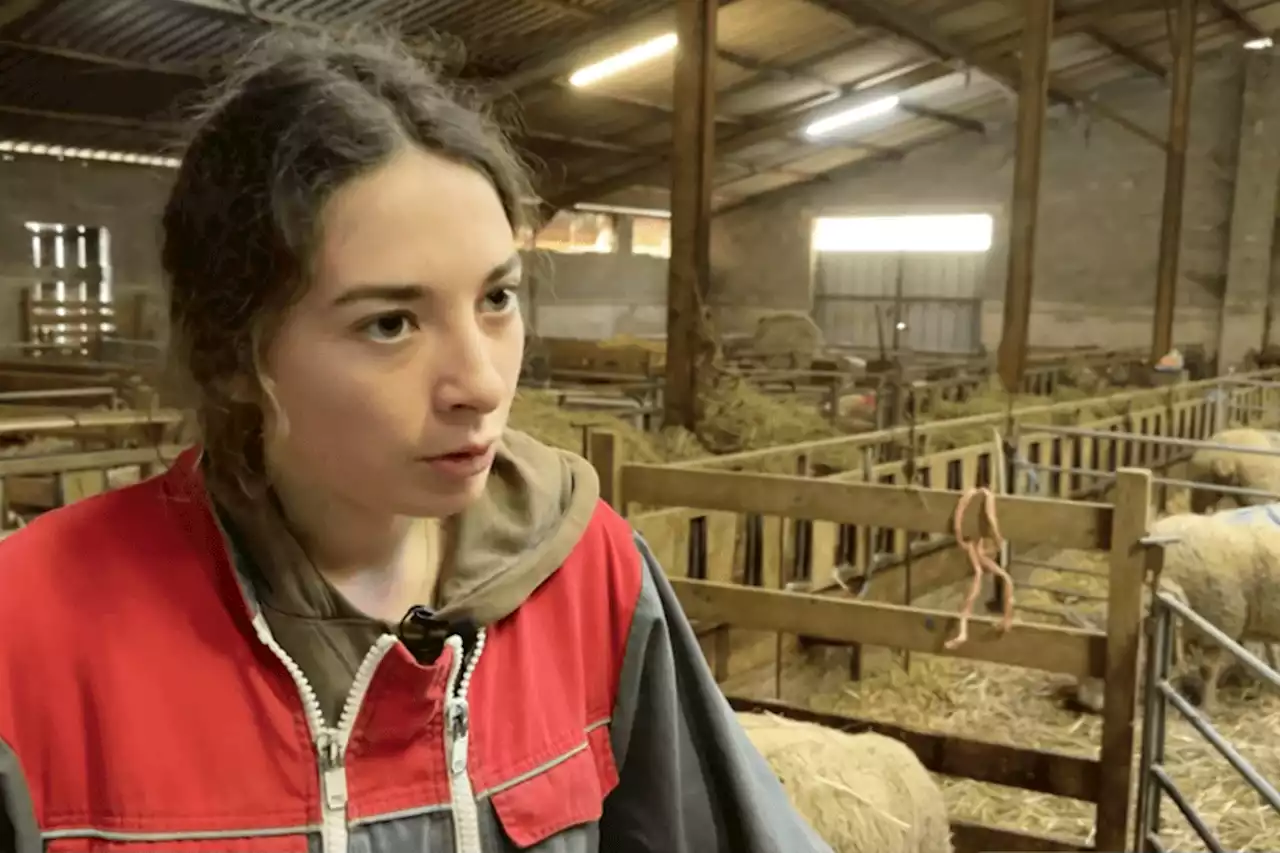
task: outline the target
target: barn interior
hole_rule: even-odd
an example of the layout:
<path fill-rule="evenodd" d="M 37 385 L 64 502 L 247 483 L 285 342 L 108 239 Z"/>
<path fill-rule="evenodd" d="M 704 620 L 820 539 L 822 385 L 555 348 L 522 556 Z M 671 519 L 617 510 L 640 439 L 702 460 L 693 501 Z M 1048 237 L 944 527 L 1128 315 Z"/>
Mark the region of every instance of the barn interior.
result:
<path fill-rule="evenodd" d="M 1225 682 L 1213 709 L 1171 697 L 1159 625 L 1191 618 L 1150 590 L 1169 556 L 1147 533 L 1155 519 L 1197 507 L 1197 453 L 1226 450 L 1224 430 L 1280 430 L 1280 341 L 1271 327 L 1279 299 L 1280 1 L 1246 0 L 355 0 L 14 0 L 0 5 L 0 260 L 0 525 L 7 536 L 44 512 L 156 475 L 192 440 L 185 389 L 168 358 L 167 298 L 158 249 L 159 219 L 200 93 L 250 41 L 274 30 L 338 33 L 354 25 L 382 25 L 491 108 L 535 177 L 537 225 L 515 235 L 528 267 L 527 354 L 511 425 L 594 463 L 605 495 L 659 555 L 716 676 L 735 709 L 847 732 L 881 732 L 908 745 L 942 789 L 955 851 L 1280 850 L 1280 675 L 1254 655 Z M 980 531 L 981 489 L 992 492 L 1009 582 L 984 583 L 974 616 L 970 581 L 982 574 L 965 542 Z M 833 780 L 795 797 L 802 811 L 870 808 Z M 1213 492 L 1244 505 L 1270 491 L 1242 476 Z M 826 838 L 840 852 L 883 849 L 835 827 Z"/>

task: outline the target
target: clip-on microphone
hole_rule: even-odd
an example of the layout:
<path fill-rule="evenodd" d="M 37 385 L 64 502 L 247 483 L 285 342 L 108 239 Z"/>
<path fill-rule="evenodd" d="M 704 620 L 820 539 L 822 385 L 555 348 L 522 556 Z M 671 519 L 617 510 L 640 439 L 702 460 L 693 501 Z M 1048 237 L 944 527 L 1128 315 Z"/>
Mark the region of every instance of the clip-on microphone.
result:
<path fill-rule="evenodd" d="M 451 622 L 437 618 L 434 611 L 425 606 L 413 605 L 399 623 L 397 635 L 408 650 L 420 664 L 433 664 L 442 652 L 448 636 L 457 635 L 462 639 L 464 651 L 473 647 L 478 633 L 476 626 L 468 620 Z"/>

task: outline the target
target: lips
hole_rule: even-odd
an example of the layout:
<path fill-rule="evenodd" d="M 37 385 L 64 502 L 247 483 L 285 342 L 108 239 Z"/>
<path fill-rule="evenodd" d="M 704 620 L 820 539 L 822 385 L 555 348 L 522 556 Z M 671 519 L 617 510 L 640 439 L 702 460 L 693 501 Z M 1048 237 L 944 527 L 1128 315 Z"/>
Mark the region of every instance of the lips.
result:
<path fill-rule="evenodd" d="M 460 449 L 437 455 L 426 457 L 427 461 L 462 461 L 483 456 L 489 452 L 493 445 L 491 442 L 487 444 L 472 444 Z"/>

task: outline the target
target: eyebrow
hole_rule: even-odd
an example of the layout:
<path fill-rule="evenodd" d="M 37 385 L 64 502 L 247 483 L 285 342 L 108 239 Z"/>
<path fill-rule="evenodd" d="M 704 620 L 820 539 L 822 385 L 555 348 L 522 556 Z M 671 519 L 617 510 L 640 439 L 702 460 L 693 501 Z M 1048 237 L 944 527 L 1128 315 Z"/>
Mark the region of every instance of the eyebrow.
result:
<path fill-rule="evenodd" d="M 417 284 L 369 284 L 352 287 L 334 299 L 334 306 L 343 306 L 366 300 L 399 303 L 415 302 L 422 299 L 427 294 L 427 287 Z M 522 259 L 517 252 L 492 269 L 485 275 L 484 286 L 488 287 L 499 283 L 522 271 Z"/>

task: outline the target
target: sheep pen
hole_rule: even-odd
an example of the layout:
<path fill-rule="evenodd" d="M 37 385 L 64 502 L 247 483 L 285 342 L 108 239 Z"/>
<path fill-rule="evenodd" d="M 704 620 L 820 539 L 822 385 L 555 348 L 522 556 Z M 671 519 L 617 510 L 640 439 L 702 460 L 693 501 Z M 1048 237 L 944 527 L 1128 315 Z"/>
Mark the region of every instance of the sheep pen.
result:
<path fill-rule="evenodd" d="M 723 685 L 729 695 L 779 701 L 812 710 L 919 730 L 959 736 L 976 734 L 984 740 L 1097 759 L 1103 720 L 1064 701 L 1076 684 L 1071 677 L 983 662 L 913 652 L 905 660 L 894 650 L 863 647 L 864 678 L 854 683 L 848 676 L 851 651 L 837 647 L 817 645 L 788 653 L 777 692 L 776 672 L 770 664 L 732 675 Z M 1263 851 L 1280 849 L 1280 818 L 1244 779 L 1234 774 L 1214 747 L 1187 722 L 1171 712 L 1168 719 L 1165 767 L 1200 815 L 1214 828 L 1226 849 Z M 1018 543 L 1013 560 L 1018 620 L 1105 630 L 1109 553 Z M 1092 803 L 974 781 L 938 776 L 952 819 L 1084 841 L 1091 836 L 1095 817 Z M 1280 757 L 1270 741 L 1280 721 L 1280 696 L 1249 680 L 1227 681 L 1211 718 L 1214 726 L 1266 779 L 1280 779 Z M 1161 836 L 1167 849 L 1188 850 L 1204 849 L 1193 829 L 1170 810 Z M 949 612 L 959 611 L 963 590 L 952 587 L 912 601 L 913 605 Z M 1169 504 L 1186 504 L 1184 490 L 1170 496 Z"/>
<path fill-rule="evenodd" d="M 813 710 L 942 734 L 977 736 L 989 741 L 1097 759 L 1103 719 L 1063 701 L 1074 682 L 1070 677 L 986 662 L 913 653 L 905 670 L 895 650 L 863 648 L 867 670 L 861 682 L 848 679 L 848 650 L 820 646 L 789 657 L 783 670 L 781 701 Z M 1168 715 L 1165 767 L 1200 815 L 1214 828 L 1225 849 L 1244 851 L 1280 851 L 1280 819 L 1244 780 L 1233 773 L 1213 746 L 1179 715 Z M 1088 839 L 1094 829 L 1094 806 L 1088 802 L 965 779 L 937 776 L 950 818 L 1064 838 Z M 1252 681 L 1226 681 L 1211 722 L 1265 779 L 1280 780 L 1280 752 L 1274 748 L 1274 733 L 1280 726 L 1280 697 Z M 1077 570 L 1069 575 L 1038 568 L 1026 575 L 1029 580 L 1083 593 L 1105 594 L 1108 558 L 1104 552 L 1057 551 L 1052 561 Z M 725 683 L 726 693 L 773 699 L 773 669 L 742 674 Z M 1188 851 L 1205 849 L 1193 829 L 1170 810 L 1162 834 L 1166 849 Z M 1028 589 L 1018 594 L 1020 603 L 1062 606 L 1064 597 Z M 959 590 L 924 604 L 942 610 L 959 610 Z M 1133 755 L 1136 795 L 1138 752 Z M 1067 597 L 1074 607 L 1084 601 Z"/>
<path fill-rule="evenodd" d="M 913 752 L 900 741 L 874 733 L 849 734 L 815 724 L 791 720 L 771 714 L 741 712 L 737 715 L 753 745 L 759 750 L 779 778 L 794 806 L 836 853 L 952 853 L 948 818 L 941 790 Z"/>

